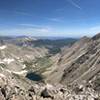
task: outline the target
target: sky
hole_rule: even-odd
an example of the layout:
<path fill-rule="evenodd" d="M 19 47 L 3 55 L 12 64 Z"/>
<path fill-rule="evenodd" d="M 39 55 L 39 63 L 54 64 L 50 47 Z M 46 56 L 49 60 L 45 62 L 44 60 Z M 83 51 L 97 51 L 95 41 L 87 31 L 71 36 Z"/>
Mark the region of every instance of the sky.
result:
<path fill-rule="evenodd" d="M 42 36 L 67 37 L 81 37 L 86 35 L 88 36 L 92 36 L 97 33 L 100 32 L 100 0 L 0 0 L 0 35 L 21 35 L 38 36 Z"/>

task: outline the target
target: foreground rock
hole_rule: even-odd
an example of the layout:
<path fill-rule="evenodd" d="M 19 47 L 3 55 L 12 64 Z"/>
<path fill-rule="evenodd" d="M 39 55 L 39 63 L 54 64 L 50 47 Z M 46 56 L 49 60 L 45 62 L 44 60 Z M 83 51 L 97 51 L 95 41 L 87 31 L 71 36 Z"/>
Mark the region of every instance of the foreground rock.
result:
<path fill-rule="evenodd" d="M 73 89 L 71 86 L 70 88 L 66 86 L 66 87 L 62 85 L 55 85 L 53 86 L 49 84 L 42 84 L 44 83 L 35 84 L 31 86 L 28 87 L 28 89 L 23 89 L 15 83 L 14 83 L 15 81 L 7 79 L 2 73 L 0 76 L 0 100 L 100 100 L 100 94 L 92 89 L 93 88 L 87 87 L 86 87 L 79 85 L 74 86 Z M 14 84 L 11 84 L 12 83 Z"/>

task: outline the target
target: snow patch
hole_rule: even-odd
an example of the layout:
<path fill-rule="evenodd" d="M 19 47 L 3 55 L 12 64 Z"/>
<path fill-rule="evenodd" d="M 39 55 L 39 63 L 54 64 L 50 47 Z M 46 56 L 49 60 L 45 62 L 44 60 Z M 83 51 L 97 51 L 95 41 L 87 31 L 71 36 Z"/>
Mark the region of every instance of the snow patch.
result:
<path fill-rule="evenodd" d="M 25 70 L 17 72 L 15 71 L 11 71 L 8 69 L 6 69 L 7 72 L 12 73 L 19 75 L 22 75 L 27 73 L 28 71 Z"/>
<path fill-rule="evenodd" d="M 2 74 L 0 74 L 0 78 L 1 77 L 5 78 L 6 76 Z"/>
<path fill-rule="evenodd" d="M 0 50 L 3 50 L 7 48 L 7 46 L 5 45 L 1 46 L 0 45 Z"/>
<path fill-rule="evenodd" d="M 16 61 L 14 59 L 6 58 L 2 60 L 4 61 L 2 62 L 6 62 L 5 63 L 9 64 L 14 61 Z"/>
<path fill-rule="evenodd" d="M 22 69 L 25 69 L 26 67 L 26 65 L 24 64 Z"/>
<path fill-rule="evenodd" d="M 18 72 L 12 72 L 19 75 L 27 74 L 26 73 L 28 72 L 25 70 Z"/>
<path fill-rule="evenodd" d="M 0 64 L 4 64 L 4 62 L 0 60 Z"/>
<path fill-rule="evenodd" d="M 53 86 L 49 84 L 47 84 L 46 87 L 48 89 L 53 89 Z"/>
<path fill-rule="evenodd" d="M 31 56 L 29 55 L 24 55 L 28 58 L 31 58 Z"/>
<path fill-rule="evenodd" d="M 7 69 L 6 70 L 7 72 L 11 73 L 13 72 Z"/>

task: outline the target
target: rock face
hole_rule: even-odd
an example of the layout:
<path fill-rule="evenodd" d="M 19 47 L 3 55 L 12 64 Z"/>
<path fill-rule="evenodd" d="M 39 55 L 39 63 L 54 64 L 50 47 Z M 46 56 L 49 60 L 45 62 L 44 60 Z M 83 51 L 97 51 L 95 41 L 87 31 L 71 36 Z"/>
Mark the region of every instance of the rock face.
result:
<path fill-rule="evenodd" d="M 94 40 L 100 39 L 100 33 L 99 33 L 92 38 Z"/>
<path fill-rule="evenodd" d="M 77 83 L 81 83 L 81 84 L 83 83 L 84 84 L 90 81 L 92 81 L 93 77 L 95 77 L 100 71 L 100 67 L 99 69 L 100 63 L 99 64 L 100 59 L 100 38 L 99 38 L 95 40 L 92 39 L 87 42 L 83 43 L 85 42 L 82 43 L 80 48 L 77 48 L 72 56 L 63 58 L 65 59 L 69 59 L 70 57 L 74 59 L 70 60 L 70 64 L 68 66 L 66 62 L 66 68 L 64 70 L 64 74 L 63 74 L 61 82 L 66 84 L 69 83 L 69 84 L 72 83 L 70 84 Z M 74 48 L 73 47 L 69 50 L 72 50 L 72 52 Z M 93 37 L 93 38 L 98 36 L 99 35 Z M 75 44 L 79 45 L 78 43 Z"/>
<path fill-rule="evenodd" d="M 82 84 L 86 85 L 84 84 L 91 83 L 96 84 L 96 86 L 98 87 L 95 88 L 99 88 L 99 85 L 97 85 L 99 82 L 96 81 L 100 79 L 99 77 L 100 73 L 100 62 L 99 64 L 100 60 L 100 38 L 99 36 L 100 34 L 98 34 L 92 38 L 90 38 L 84 37 L 75 43 L 70 47 L 68 48 L 64 48 L 62 51 L 61 56 L 59 61 L 58 66 L 54 72 L 49 76 L 47 80 L 52 83 L 59 82 L 65 85 L 75 84 L 77 83 Z M 97 79 L 97 75 L 98 77 L 98 79 Z"/>

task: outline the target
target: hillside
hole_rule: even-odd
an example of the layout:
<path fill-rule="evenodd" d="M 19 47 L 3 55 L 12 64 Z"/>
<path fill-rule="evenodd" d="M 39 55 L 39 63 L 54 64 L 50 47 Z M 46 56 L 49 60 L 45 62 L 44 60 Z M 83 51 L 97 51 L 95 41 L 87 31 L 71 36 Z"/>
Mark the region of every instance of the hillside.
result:
<path fill-rule="evenodd" d="M 85 37 L 84 37 L 75 43 L 70 47 L 68 48 L 64 48 L 61 53 L 60 55 L 61 55 L 59 59 L 60 59 L 56 65 L 57 67 L 51 74 L 49 78 L 47 80 L 52 83 L 59 82 L 65 85 L 84 84 L 82 85 L 91 84 L 92 84 L 95 89 L 99 90 L 100 86 L 99 88 L 100 67 L 99 69 L 100 63 L 99 64 L 100 60 L 100 34 L 97 34 L 97 35 L 91 38 Z"/>

